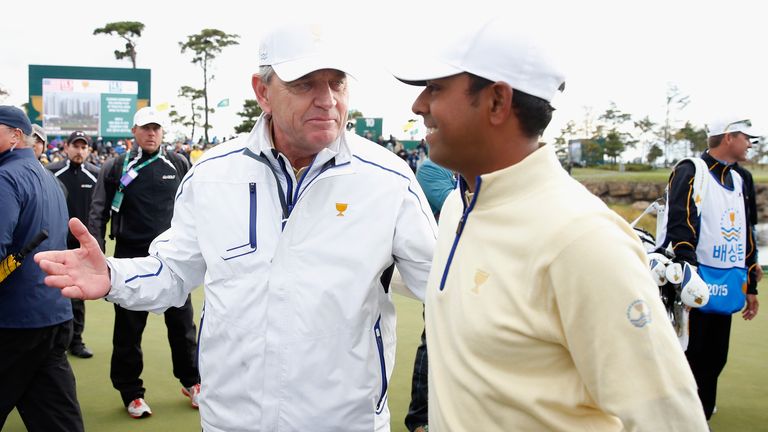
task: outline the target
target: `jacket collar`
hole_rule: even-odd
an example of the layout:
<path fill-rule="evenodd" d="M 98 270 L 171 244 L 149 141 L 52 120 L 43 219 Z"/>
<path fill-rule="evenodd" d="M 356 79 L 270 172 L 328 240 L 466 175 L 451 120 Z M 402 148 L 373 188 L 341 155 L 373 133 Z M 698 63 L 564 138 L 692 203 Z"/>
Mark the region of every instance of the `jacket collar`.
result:
<path fill-rule="evenodd" d="M 23 159 L 35 159 L 34 153 L 33 149 L 29 148 L 17 148 L 12 151 L 10 150 L 0 153 L 0 165 L 8 162 L 12 160 Z"/>
<path fill-rule="evenodd" d="M 722 185 L 726 186 L 729 182 L 732 186 L 732 181 L 729 180 L 731 170 L 732 170 L 736 163 L 727 163 L 716 159 L 710 155 L 708 151 L 704 151 L 701 156 L 701 157 L 706 163 L 712 176 Z"/>
<path fill-rule="evenodd" d="M 506 202 L 523 198 L 538 191 L 545 184 L 551 181 L 555 175 L 567 175 L 561 167 L 552 147 L 545 144 L 519 162 L 513 165 L 494 172 L 478 176 L 475 181 L 474 198 L 474 210 L 489 208 Z M 466 180 L 462 178 L 462 193 L 466 185 Z"/>

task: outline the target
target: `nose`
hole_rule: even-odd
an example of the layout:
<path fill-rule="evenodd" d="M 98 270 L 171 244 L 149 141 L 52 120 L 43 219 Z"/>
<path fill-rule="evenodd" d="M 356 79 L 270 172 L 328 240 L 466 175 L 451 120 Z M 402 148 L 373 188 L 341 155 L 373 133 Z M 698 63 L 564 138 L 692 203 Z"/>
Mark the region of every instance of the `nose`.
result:
<path fill-rule="evenodd" d="M 417 97 L 412 105 L 412 112 L 418 115 L 424 116 L 428 111 L 428 103 L 426 102 L 427 88 L 425 88 Z"/>
<path fill-rule="evenodd" d="M 331 109 L 337 105 L 337 101 L 336 96 L 333 90 L 328 83 L 327 85 L 318 86 L 321 88 L 318 89 L 314 99 L 317 106 L 327 110 Z"/>

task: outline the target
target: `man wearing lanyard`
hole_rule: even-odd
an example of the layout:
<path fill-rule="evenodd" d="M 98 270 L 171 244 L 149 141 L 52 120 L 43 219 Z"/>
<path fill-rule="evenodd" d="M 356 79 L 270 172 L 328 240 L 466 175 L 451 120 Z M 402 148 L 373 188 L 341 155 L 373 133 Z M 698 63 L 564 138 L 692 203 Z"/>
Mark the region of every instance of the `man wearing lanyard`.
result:
<path fill-rule="evenodd" d="M 174 206 L 174 197 L 181 180 L 190 168 L 186 159 L 175 154 L 163 152 L 162 147 L 164 116 L 151 106 L 136 111 L 132 131 L 137 144 L 132 151 L 108 161 L 101 171 L 94 193 L 88 226 L 90 231 L 99 241 L 103 249 L 107 222 L 111 220 L 110 238 L 115 238 L 115 258 L 147 257 L 150 243 L 157 235 L 169 228 Z M 152 413 L 144 398 L 145 389 L 140 377 L 143 367 L 141 340 L 148 314 L 144 311 L 132 311 L 115 304 L 115 322 L 110 376 L 114 387 L 118 390 L 131 418 L 147 417 Z M 185 303 L 179 307 L 170 307 L 164 314 L 172 356 L 174 374 L 182 384 L 182 393 L 191 399 L 192 406 L 196 408 L 200 382 L 196 361 L 196 336 L 191 299 L 188 295 Z"/>

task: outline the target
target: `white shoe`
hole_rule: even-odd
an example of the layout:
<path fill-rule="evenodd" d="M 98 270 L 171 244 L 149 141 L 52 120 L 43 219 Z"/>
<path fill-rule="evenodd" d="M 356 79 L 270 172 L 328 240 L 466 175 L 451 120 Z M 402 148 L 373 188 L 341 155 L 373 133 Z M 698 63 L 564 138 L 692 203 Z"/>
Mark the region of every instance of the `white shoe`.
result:
<path fill-rule="evenodd" d="M 199 407 L 199 403 L 200 385 L 199 383 L 189 387 L 182 387 L 181 392 L 190 399 L 192 407 L 196 409 L 200 408 Z"/>
<path fill-rule="evenodd" d="M 127 407 L 127 411 L 131 417 L 137 419 L 147 417 L 152 415 L 152 412 L 149 406 L 143 398 L 137 398 L 130 403 Z"/>

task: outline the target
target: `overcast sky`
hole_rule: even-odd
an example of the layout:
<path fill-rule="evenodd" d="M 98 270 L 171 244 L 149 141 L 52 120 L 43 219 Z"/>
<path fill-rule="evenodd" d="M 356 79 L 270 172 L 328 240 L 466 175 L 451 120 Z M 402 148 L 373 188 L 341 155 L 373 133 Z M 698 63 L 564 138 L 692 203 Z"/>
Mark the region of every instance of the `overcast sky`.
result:
<path fill-rule="evenodd" d="M 154 0 L 115 2 L 85 0 L 51 1 L 4 3 L 0 43 L 0 86 L 10 91 L 6 104 L 20 105 L 28 100 L 28 64 L 115 67 L 130 67 L 130 61 L 114 59 L 113 51 L 124 47 L 118 36 L 92 35 L 94 29 L 112 21 L 142 21 L 147 27 L 138 42 L 138 67 L 152 69 L 152 103 L 182 103 L 175 97 L 181 85 L 202 87 L 202 73 L 179 48 L 179 42 L 207 27 L 241 35 L 239 46 L 226 47 L 214 64 L 215 79 L 210 85 L 211 102 L 230 98 L 230 108 L 220 109 L 212 117 L 213 135 L 229 135 L 240 120 L 236 115 L 246 98 L 254 98 L 249 80 L 255 69 L 259 34 L 268 23 L 294 18 L 313 18 L 346 32 L 362 70 L 353 85 L 350 106 L 370 117 L 384 117 L 384 133 L 407 139 L 401 127 L 412 117 L 410 107 L 419 90 L 399 83 L 388 74 L 386 66 L 400 54 L 429 52 L 430 45 L 423 36 L 448 34 L 468 18 L 506 14 L 525 20 L 538 20 L 559 45 L 557 54 L 567 73 L 566 92 L 557 99 L 558 109 L 544 139 L 551 140 L 569 119 L 582 124 L 586 106 L 598 115 L 612 102 L 638 119 L 646 115 L 659 122 L 663 121 L 667 86 L 673 84 L 692 101 L 676 120 L 690 120 L 701 126 L 720 112 L 738 111 L 768 131 L 768 117 L 768 60 L 766 16 L 759 2 L 744 1 L 712 2 L 680 0 L 632 2 L 616 1 L 471 1 L 399 0 L 343 2 L 285 1 L 250 2 L 221 0 L 200 3 Z"/>

